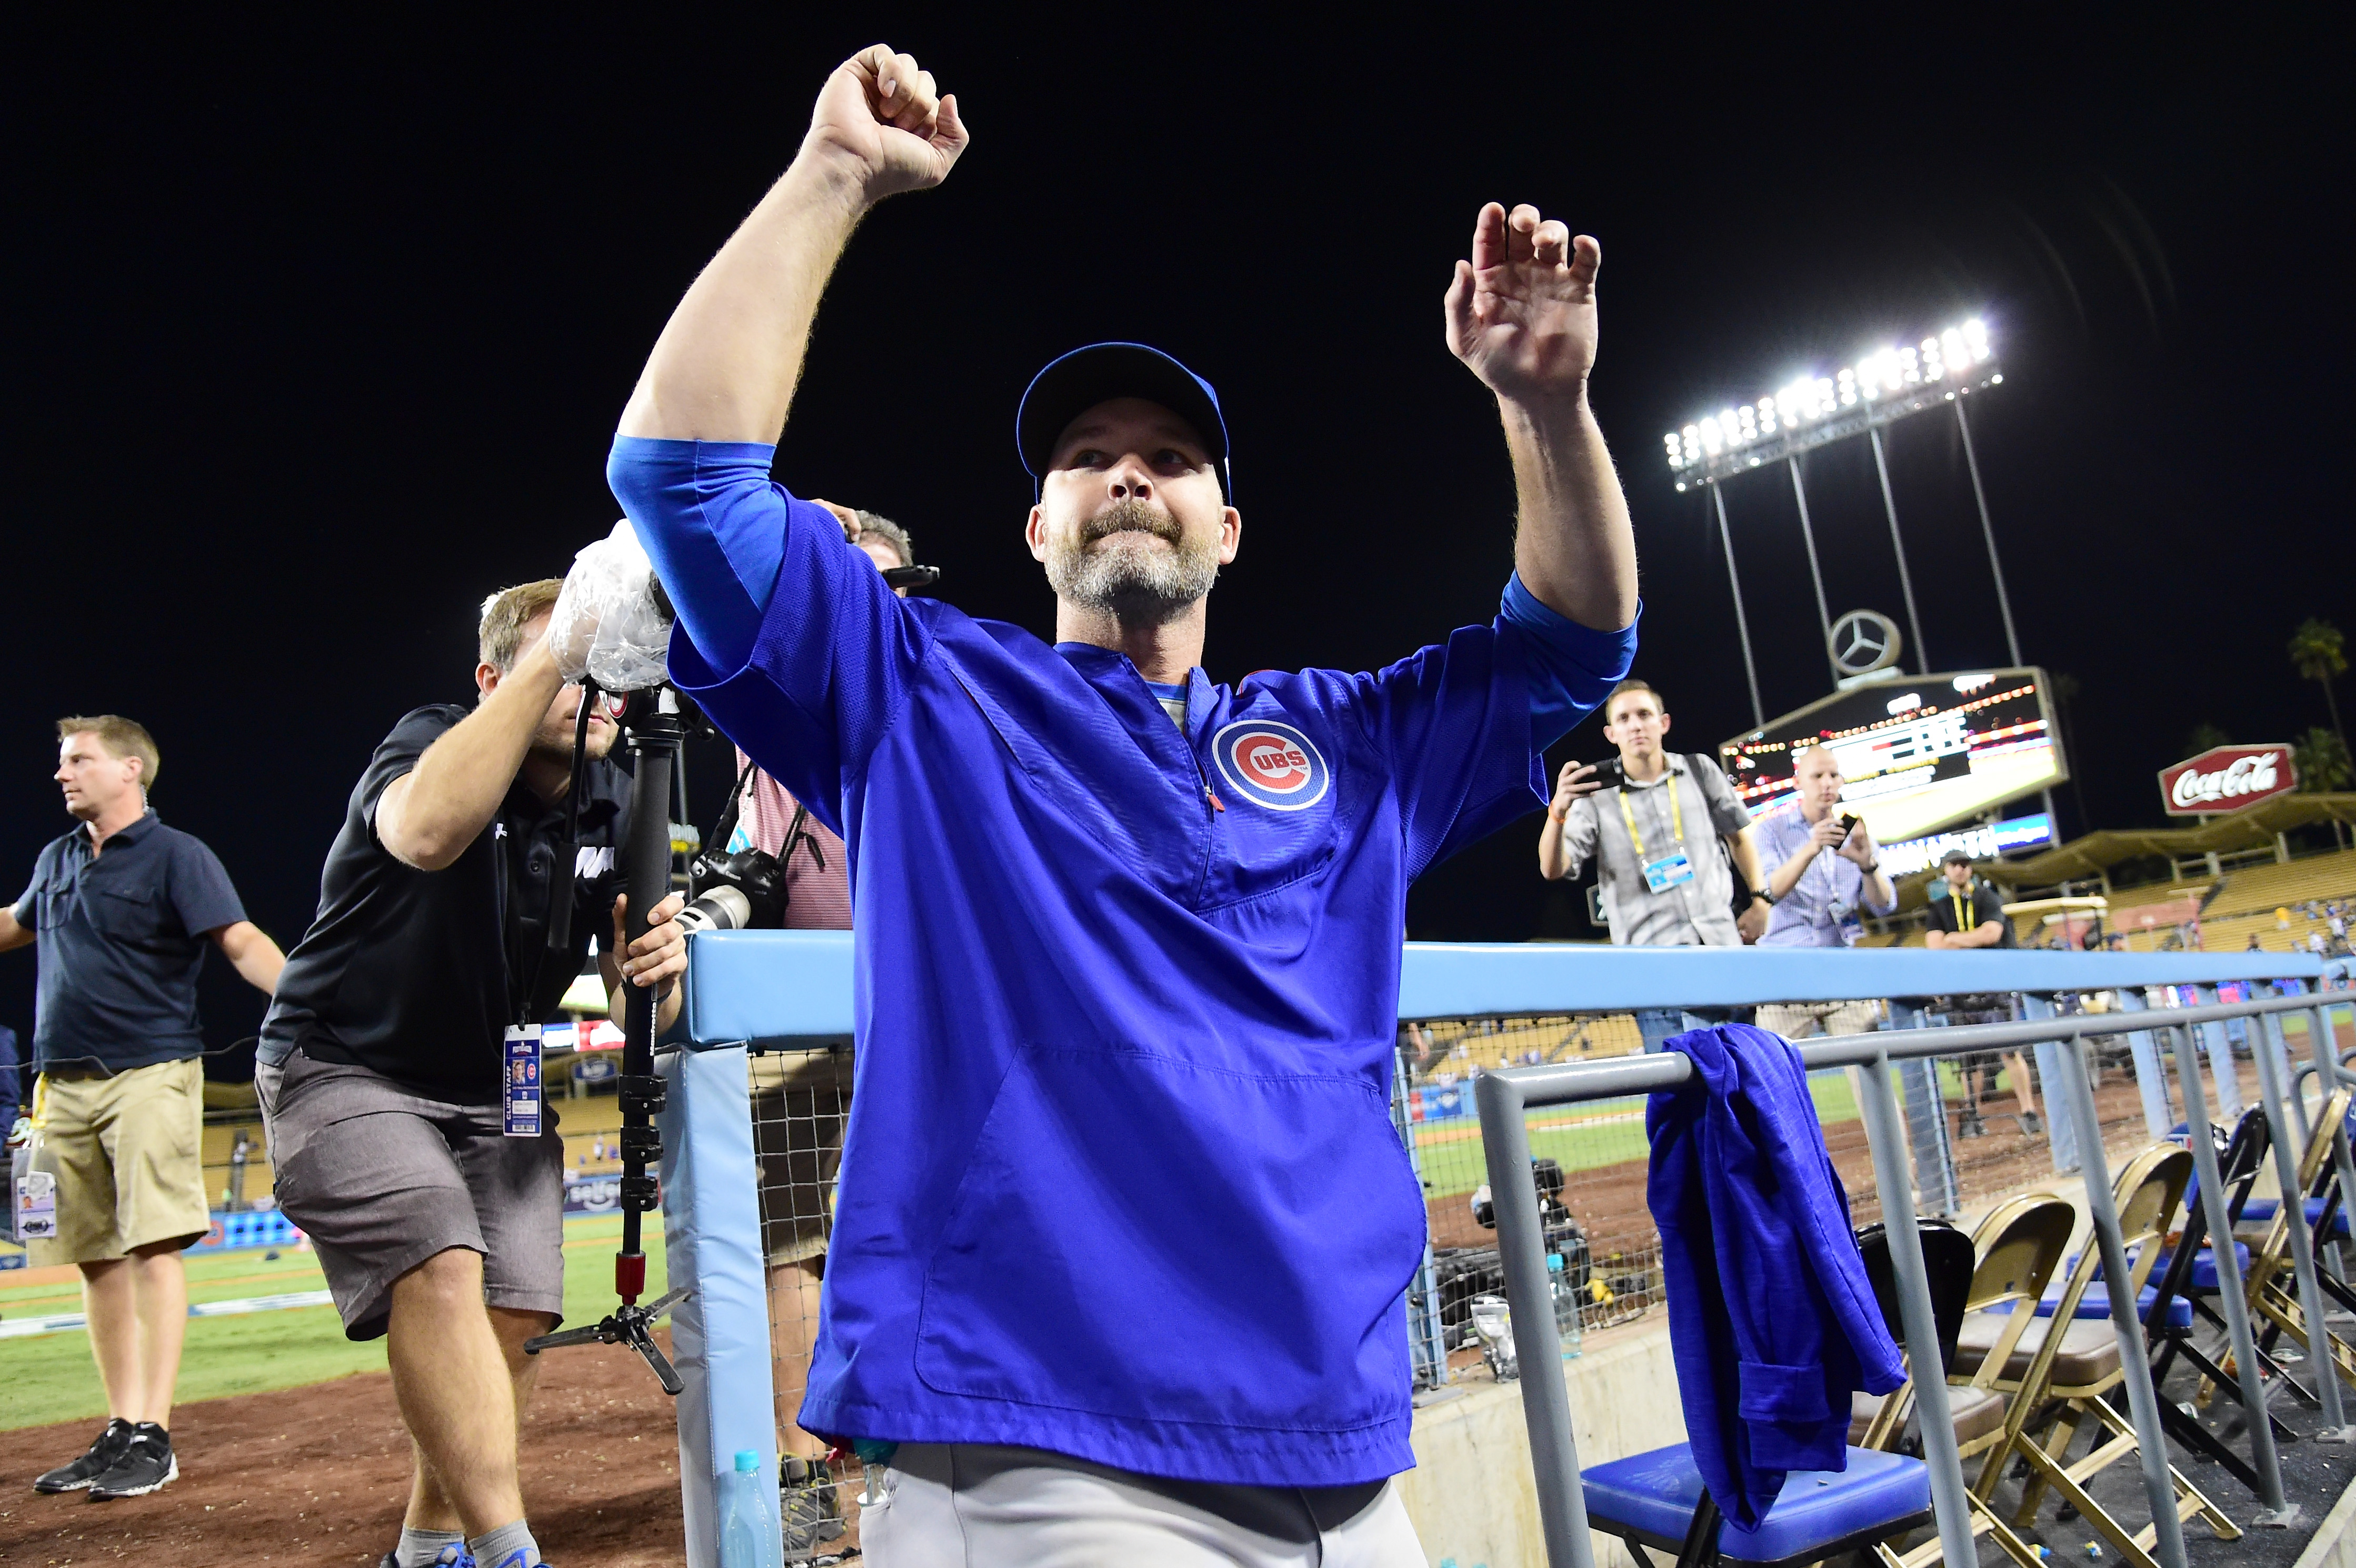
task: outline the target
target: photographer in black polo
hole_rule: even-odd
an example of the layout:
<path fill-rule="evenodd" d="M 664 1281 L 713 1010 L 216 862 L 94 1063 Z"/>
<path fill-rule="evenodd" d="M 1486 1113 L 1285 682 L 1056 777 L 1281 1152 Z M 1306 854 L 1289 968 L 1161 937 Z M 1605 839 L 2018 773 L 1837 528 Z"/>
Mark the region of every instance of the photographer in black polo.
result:
<path fill-rule="evenodd" d="M 570 946 L 548 951 L 551 880 L 559 871 L 580 688 L 562 682 L 545 635 L 561 581 L 512 587 L 487 601 L 479 626 L 477 707 L 426 706 L 405 716 L 373 755 L 327 859 L 316 922 L 290 957 L 263 1028 L 257 1077 L 282 1207 L 313 1240 L 350 1338 L 385 1337 L 396 1398 L 414 1444 L 415 1468 L 401 1544 L 386 1562 L 415 1568 L 453 1546 L 490 1568 L 529 1568 L 541 1560 L 525 1521 L 517 1468 L 517 1421 L 533 1376 L 522 1342 L 556 1326 L 562 1310 L 562 1147 L 551 1106 L 532 1123 L 506 1122 L 509 1029 L 552 1017 L 596 932 L 609 993 L 627 983 L 659 987 L 660 1024 L 675 1018 L 686 950 L 674 895 L 652 911 L 656 925 L 621 955 L 627 778 L 605 757 L 618 732 L 605 712 L 593 711 L 578 814 Z"/>

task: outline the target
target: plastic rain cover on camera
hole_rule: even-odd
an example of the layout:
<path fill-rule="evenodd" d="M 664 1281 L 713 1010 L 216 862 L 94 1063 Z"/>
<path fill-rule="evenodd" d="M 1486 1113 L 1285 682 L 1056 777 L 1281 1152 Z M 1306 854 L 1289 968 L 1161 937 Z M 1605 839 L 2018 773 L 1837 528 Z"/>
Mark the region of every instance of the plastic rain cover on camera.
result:
<path fill-rule="evenodd" d="M 625 693 L 654 686 L 666 680 L 666 656 L 672 623 L 661 606 L 650 562 L 626 519 L 617 521 L 609 535 L 579 552 L 551 616 L 548 637 L 561 673 L 569 682 L 587 674 L 604 690 Z"/>

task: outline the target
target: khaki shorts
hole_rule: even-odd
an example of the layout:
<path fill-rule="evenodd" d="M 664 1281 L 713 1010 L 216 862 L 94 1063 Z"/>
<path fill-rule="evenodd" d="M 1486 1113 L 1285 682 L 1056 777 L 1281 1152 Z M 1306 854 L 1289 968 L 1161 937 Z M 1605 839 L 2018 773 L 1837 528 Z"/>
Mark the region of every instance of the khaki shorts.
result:
<path fill-rule="evenodd" d="M 56 1239 L 28 1243 L 29 1262 L 35 1266 L 106 1262 L 158 1243 L 191 1244 L 208 1232 L 210 1219 L 202 1164 L 202 1065 L 194 1058 L 137 1068 L 106 1077 L 80 1068 L 42 1073 L 36 1085 L 31 1165 L 58 1180 Z"/>
<path fill-rule="evenodd" d="M 764 1251 L 770 1266 L 823 1259 L 830 1231 L 834 1188 L 851 1094 L 854 1055 L 844 1049 L 772 1053 L 751 1058 L 748 1074 L 759 1176 Z"/>

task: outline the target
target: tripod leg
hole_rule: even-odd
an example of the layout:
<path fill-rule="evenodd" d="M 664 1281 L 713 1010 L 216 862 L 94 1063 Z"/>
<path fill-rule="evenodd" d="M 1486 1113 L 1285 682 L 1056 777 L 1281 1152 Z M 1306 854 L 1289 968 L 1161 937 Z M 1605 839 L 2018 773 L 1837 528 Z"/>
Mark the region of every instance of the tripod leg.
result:
<path fill-rule="evenodd" d="M 605 1342 L 607 1338 L 605 1325 L 601 1324 L 532 1337 L 525 1342 L 524 1348 L 527 1355 L 538 1355 L 544 1349 Z"/>
<path fill-rule="evenodd" d="M 634 1319 L 628 1326 L 628 1342 L 648 1362 L 667 1393 L 675 1397 L 683 1391 L 683 1380 L 650 1335 L 644 1319 Z"/>

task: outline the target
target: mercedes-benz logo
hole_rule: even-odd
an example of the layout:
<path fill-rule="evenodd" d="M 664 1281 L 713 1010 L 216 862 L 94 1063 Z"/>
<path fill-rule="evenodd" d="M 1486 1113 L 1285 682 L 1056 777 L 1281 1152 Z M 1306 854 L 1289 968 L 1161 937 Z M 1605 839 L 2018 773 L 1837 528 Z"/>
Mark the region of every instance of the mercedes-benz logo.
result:
<path fill-rule="evenodd" d="M 1835 665 L 1844 677 L 1862 675 L 1894 664 L 1900 657 L 1903 642 L 1898 627 L 1890 618 L 1870 610 L 1851 610 L 1835 621 L 1829 633 L 1828 646 Z"/>

